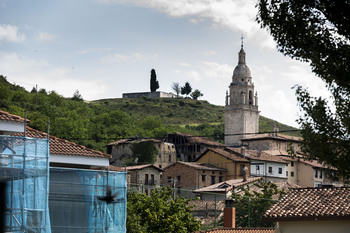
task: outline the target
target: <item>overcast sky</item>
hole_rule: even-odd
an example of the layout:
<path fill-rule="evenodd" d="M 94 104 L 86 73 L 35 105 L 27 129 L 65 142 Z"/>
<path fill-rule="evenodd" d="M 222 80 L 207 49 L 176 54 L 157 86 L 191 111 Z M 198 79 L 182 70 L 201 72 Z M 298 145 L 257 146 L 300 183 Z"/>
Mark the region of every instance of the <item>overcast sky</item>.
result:
<path fill-rule="evenodd" d="M 312 94 L 318 96 L 329 96 L 324 83 L 311 72 L 308 64 L 295 61 L 279 53 L 271 36 L 255 22 L 256 11 L 256 1 L 245 0 L 64 0 L 0 0 L 0 74 L 6 76 L 8 81 L 21 85 L 30 91 L 35 85 L 48 91 L 54 90 L 65 97 L 71 97 L 77 89 L 85 100 L 91 100 L 109 98 L 122 98 L 122 93 L 150 91 L 149 81 L 151 69 L 155 68 L 161 91 L 172 92 L 171 83 L 178 82 L 182 85 L 188 81 L 194 89 L 199 89 L 204 95 L 201 99 L 217 105 L 225 105 L 225 93 L 231 81 L 233 69 L 238 64 L 238 53 L 240 49 L 240 36 L 244 36 L 244 48 L 246 52 L 246 61 L 251 71 L 255 89 L 258 93 L 260 115 L 297 127 L 296 119 L 298 110 L 294 90 L 290 88 L 297 84 L 308 87 Z"/>

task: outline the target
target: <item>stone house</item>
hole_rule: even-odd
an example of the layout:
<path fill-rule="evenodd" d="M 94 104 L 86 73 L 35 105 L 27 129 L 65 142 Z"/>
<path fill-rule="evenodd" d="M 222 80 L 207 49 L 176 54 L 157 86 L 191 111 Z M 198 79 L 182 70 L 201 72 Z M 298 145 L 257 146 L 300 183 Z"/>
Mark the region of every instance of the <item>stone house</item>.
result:
<path fill-rule="evenodd" d="M 288 162 L 282 158 L 278 156 L 269 154 L 268 151 L 264 152 L 255 150 L 247 150 L 243 148 L 240 149 L 236 148 L 229 148 L 229 147 L 225 149 L 241 155 L 249 160 L 250 160 L 250 175 L 257 177 L 263 177 L 267 181 L 278 182 L 287 180 L 286 171 L 287 166 Z"/>
<path fill-rule="evenodd" d="M 180 188 L 192 190 L 195 189 L 213 184 L 224 181 L 226 179 L 226 175 L 227 169 L 222 168 L 209 164 L 190 162 L 185 162 L 179 161 L 169 166 L 164 169 L 163 176 L 162 181 L 163 179 L 162 185 L 168 185 L 180 189 Z"/>
<path fill-rule="evenodd" d="M 188 134 L 180 133 L 171 133 L 166 135 L 164 140 L 167 142 L 173 143 L 175 146 L 176 151 L 177 155 L 177 158 L 182 161 L 191 162 L 195 161 L 199 155 L 207 149 L 210 148 L 225 148 L 225 145 L 221 143 L 214 141 L 212 141 L 203 137 L 199 137 Z"/>
<path fill-rule="evenodd" d="M 250 168 L 250 161 L 246 158 L 245 158 L 240 154 L 236 152 L 232 151 L 228 151 L 221 149 L 207 148 L 194 162 L 212 164 L 218 167 L 227 169 L 227 173 L 226 178 L 227 180 L 234 179 L 243 179 L 244 169 L 246 168 L 248 172 L 248 176 L 251 173 Z"/>
<path fill-rule="evenodd" d="M 268 210 L 266 212 L 263 217 L 267 221 L 271 221 L 276 222 L 276 233 L 295 233 L 293 232 L 304 233 L 314 232 L 323 233 L 342 233 L 349 232 L 350 226 L 350 187 L 339 187 L 337 188 L 307 188 L 293 189 L 289 192 L 279 201 Z"/>
<path fill-rule="evenodd" d="M 125 161 L 132 158 L 132 144 L 147 141 L 152 141 L 158 150 L 157 159 L 154 165 L 160 168 L 163 168 L 175 162 L 176 162 L 176 152 L 174 144 L 160 140 L 154 139 L 134 139 L 124 139 L 111 143 L 107 145 L 107 150 L 108 154 L 111 154 L 112 158 L 110 162 L 113 165 L 121 167 L 125 165 Z"/>
<path fill-rule="evenodd" d="M 128 185 L 129 189 L 135 189 L 139 191 L 144 191 L 147 195 L 154 187 L 158 187 L 161 185 L 162 175 L 163 169 L 160 168 L 152 164 L 148 164 L 144 165 L 128 166 L 125 168 L 127 172 L 127 177 Z"/>

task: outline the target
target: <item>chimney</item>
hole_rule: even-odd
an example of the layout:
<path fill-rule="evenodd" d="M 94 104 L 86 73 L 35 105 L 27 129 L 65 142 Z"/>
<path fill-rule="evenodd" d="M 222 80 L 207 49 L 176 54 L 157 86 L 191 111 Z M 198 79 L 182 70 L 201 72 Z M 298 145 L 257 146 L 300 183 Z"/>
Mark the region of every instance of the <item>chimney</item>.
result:
<path fill-rule="evenodd" d="M 246 156 L 246 151 L 244 146 L 242 146 L 241 149 L 241 156 L 242 154 L 245 159 Z"/>
<path fill-rule="evenodd" d="M 224 217 L 224 228 L 235 228 L 235 210 L 234 205 L 235 201 L 232 199 L 227 199 L 226 201 L 225 199 Z"/>
<path fill-rule="evenodd" d="M 243 169 L 243 182 L 246 182 L 248 177 L 248 169 L 249 168 L 245 167 Z"/>

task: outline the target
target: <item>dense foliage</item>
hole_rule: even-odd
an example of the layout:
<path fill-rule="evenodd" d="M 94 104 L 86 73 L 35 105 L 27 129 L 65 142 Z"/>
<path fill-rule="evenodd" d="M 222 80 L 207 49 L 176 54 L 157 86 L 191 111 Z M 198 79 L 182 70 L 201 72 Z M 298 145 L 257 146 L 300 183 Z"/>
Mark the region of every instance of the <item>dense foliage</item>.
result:
<path fill-rule="evenodd" d="M 176 196 L 172 199 L 172 190 L 168 188 L 165 187 L 153 190 L 149 196 L 143 193 L 128 193 L 127 214 L 127 232 L 134 233 L 159 232 L 160 233 L 169 233 L 173 232 L 180 233 L 194 232 L 200 230 L 200 222 L 196 220 L 191 213 L 192 209 L 189 205 L 189 203 L 186 199 Z"/>
<path fill-rule="evenodd" d="M 277 185 L 271 182 L 258 181 L 260 182 L 254 184 L 254 186 L 258 188 L 257 191 L 251 191 L 249 186 L 244 186 L 238 189 L 244 194 L 238 193 L 234 193 L 231 197 L 236 201 L 235 205 L 236 211 L 236 227 L 273 227 L 274 224 L 271 222 L 262 221 L 262 217 L 265 212 L 277 201 L 272 199 L 276 196 L 279 200 L 285 193 L 284 190 L 278 190 Z"/>
<path fill-rule="evenodd" d="M 142 142 L 134 143 L 131 148 L 133 153 L 133 160 L 137 159 L 137 163 L 138 165 L 147 164 L 152 164 L 156 162 L 156 155 L 158 154 L 158 150 L 152 141 L 144 141 Z"/>
<path fill-rule="evenodd" d="M 190 84 L 188 83 L 190 82 L 186 82 L 184 86 L 182 87 L 181 88 L 181 93 L 182 95 L 186 95 L 186 97 L 192 92 L 192 88 Z"/>
<path fill-rule="evenodd" d="M 302 148 L 309 159 L 317 159 L 322 162 L 337 168 L 340 175 L 346 178 L 350 178 L 350 120 L 349 116 L 350 108 L 350 29 L 350 1 L 326 0 L 319 0 L 315 1 L 309 0 L 302 1 L 298 0 L 285 1 L 281 0 L 272 1 L 260 0 L 258 4 L 259 11 L 257 19 L 261 26 L 267 28 L 277 43 L 277 47 L 283 54 L 299 60 L 309 62 L 313 72 L 324 81 L 332 96 L 333 104 L 322 98 L 310 96 L 307 90 L 300 86 L 296 87 L 297 100 L 302 111 L 299 121 L 304 139 Z"/>
<path fill-rule="evenodd" d="M 199 97 L 203 96 L 203 92 L 202 94 L 199 89 L 197 89 L 193 91 L 190 95 L 193 99 L 197 100 Z"/>
<path fill-rule="evenodd" d="M 24 117 L 24 112 L 27 111 L 27 118 L 31 120 L 30 126 L 43 132 L 47 132 L 47 121 L 50 120 L 50 134 L 65 139 L 76 142 L 87 147 L 106 152 L 106 144 L 119 139 L 131 137 L 162 138 L 168 133 L 179 132 L 192 134 L 198 136 L 205 136 L 213 140 L 223 141 L 223 135 L 224 107 L 210 104 L 206 101 L 197 101 L 190 99 L 165 98 L 113 99 L 107 99 L 88 102 L 70 98 L 65 98 L 54 91 L 47 91 L 41 88 L 37 94 L 35 89 L 30 93 L 22 87 L 8 83 L 5 77 L 0 75 L 0 109 Z M 260 116 L 260 132 L 272 131 L 275 121 Z M 280 124 L 280 130 L 290 130 L 294 128 Z"/>

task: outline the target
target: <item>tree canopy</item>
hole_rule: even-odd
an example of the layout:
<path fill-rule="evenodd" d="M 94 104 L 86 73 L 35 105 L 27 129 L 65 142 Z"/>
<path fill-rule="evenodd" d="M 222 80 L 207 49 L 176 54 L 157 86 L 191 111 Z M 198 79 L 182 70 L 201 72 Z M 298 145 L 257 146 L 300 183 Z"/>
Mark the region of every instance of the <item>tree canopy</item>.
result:
<path fill-rule="evenodd" d="M 189 82 L 186 82 L 184 86 L 182 87 L 181 88 L 181 94 L 188 96 L 191 92 L 192 90 L 191 84 L 190 86 Z"/>
<path fill-rule="evenodd" d="M 176 196 L 172 199 L 172 189 L 165 187 L 153 190 L 149 196 L 143 193 L 128 193 L 127 214 L 127 232 L 134 233 L 156 232 L 163 233 L 168 233 L 172 232 L 181 233 L 194 232 L 199 230 L 200 226 L 200 222 L 196 220 L 191 213 L 192 209 L 187 200 Z"/>
<path fill-rule="evenodd" d="M 249 186 L 243 186 L 239 188 L 239 193 L 233 193 L 232 197 L 235 201 L 236 215 L 236 227 L 272 227 L 274 223 L 262 221 L 262 217 L 265 212 L 277 201 L 272 199 L 276 196 L 278 200 L 285 194 L 284 190 L 278 190 L 277 185 L 269 181 L 269 182 L 260 181 L 252 185 L 258 188 L 257 191 L 251 191 Z"/>
<path fill-rule="evenodd" d="M 159 87 L 159 83 L 157 79 L 156 73 L 154 69 L 151 70 L 150 84 L 150 88 L 151 92 L 155 92 Z"/>
<path fill-rule="evenodd" d="M 203 96 L 203 92 L 202 94 L 199 89 L 197 89 L 190 94 L 190 95 L 193 99 L 197 100 L 199 97 Z"/>
<path fill-rule="evenodd" d="M 137 159 L 137 164 L 151 164 L 155 163 L 156 159 L 156 155 L 158 154 L 158 149 L 157 149 L 152 141 L 144 141 L 142 142 L 134 143 L 131 148 L 132 150 L 134 159 Z"/>
<path fill-rule="evenodd" d="M 314 159 L 337 168 L 340 176 L 350 179 L 350 120 L 349 116 L 350 108 L 350 47 L 349 43 L 350 39 L 350 5 L 348 1 L 329 0 L 307 1 L 295 0 L 286 1 L 280 0 L 273 1 L 261 0 L 258 3 L 258 11 L 257 20 L 263 28 L 267 28 L 277 43 L 277 47 L 280 52 L 295 59 L 310 63 L 313 72 L 324 81 L 332 96 L 333 104 L 323 98 L 310 96 L 308 90 L 300 86 L 296 86 L 296 95 L 302 113 L 299 118 L 298 122 L 302 130 L 303 141 L 302 148 L 308 158 Z"/>

